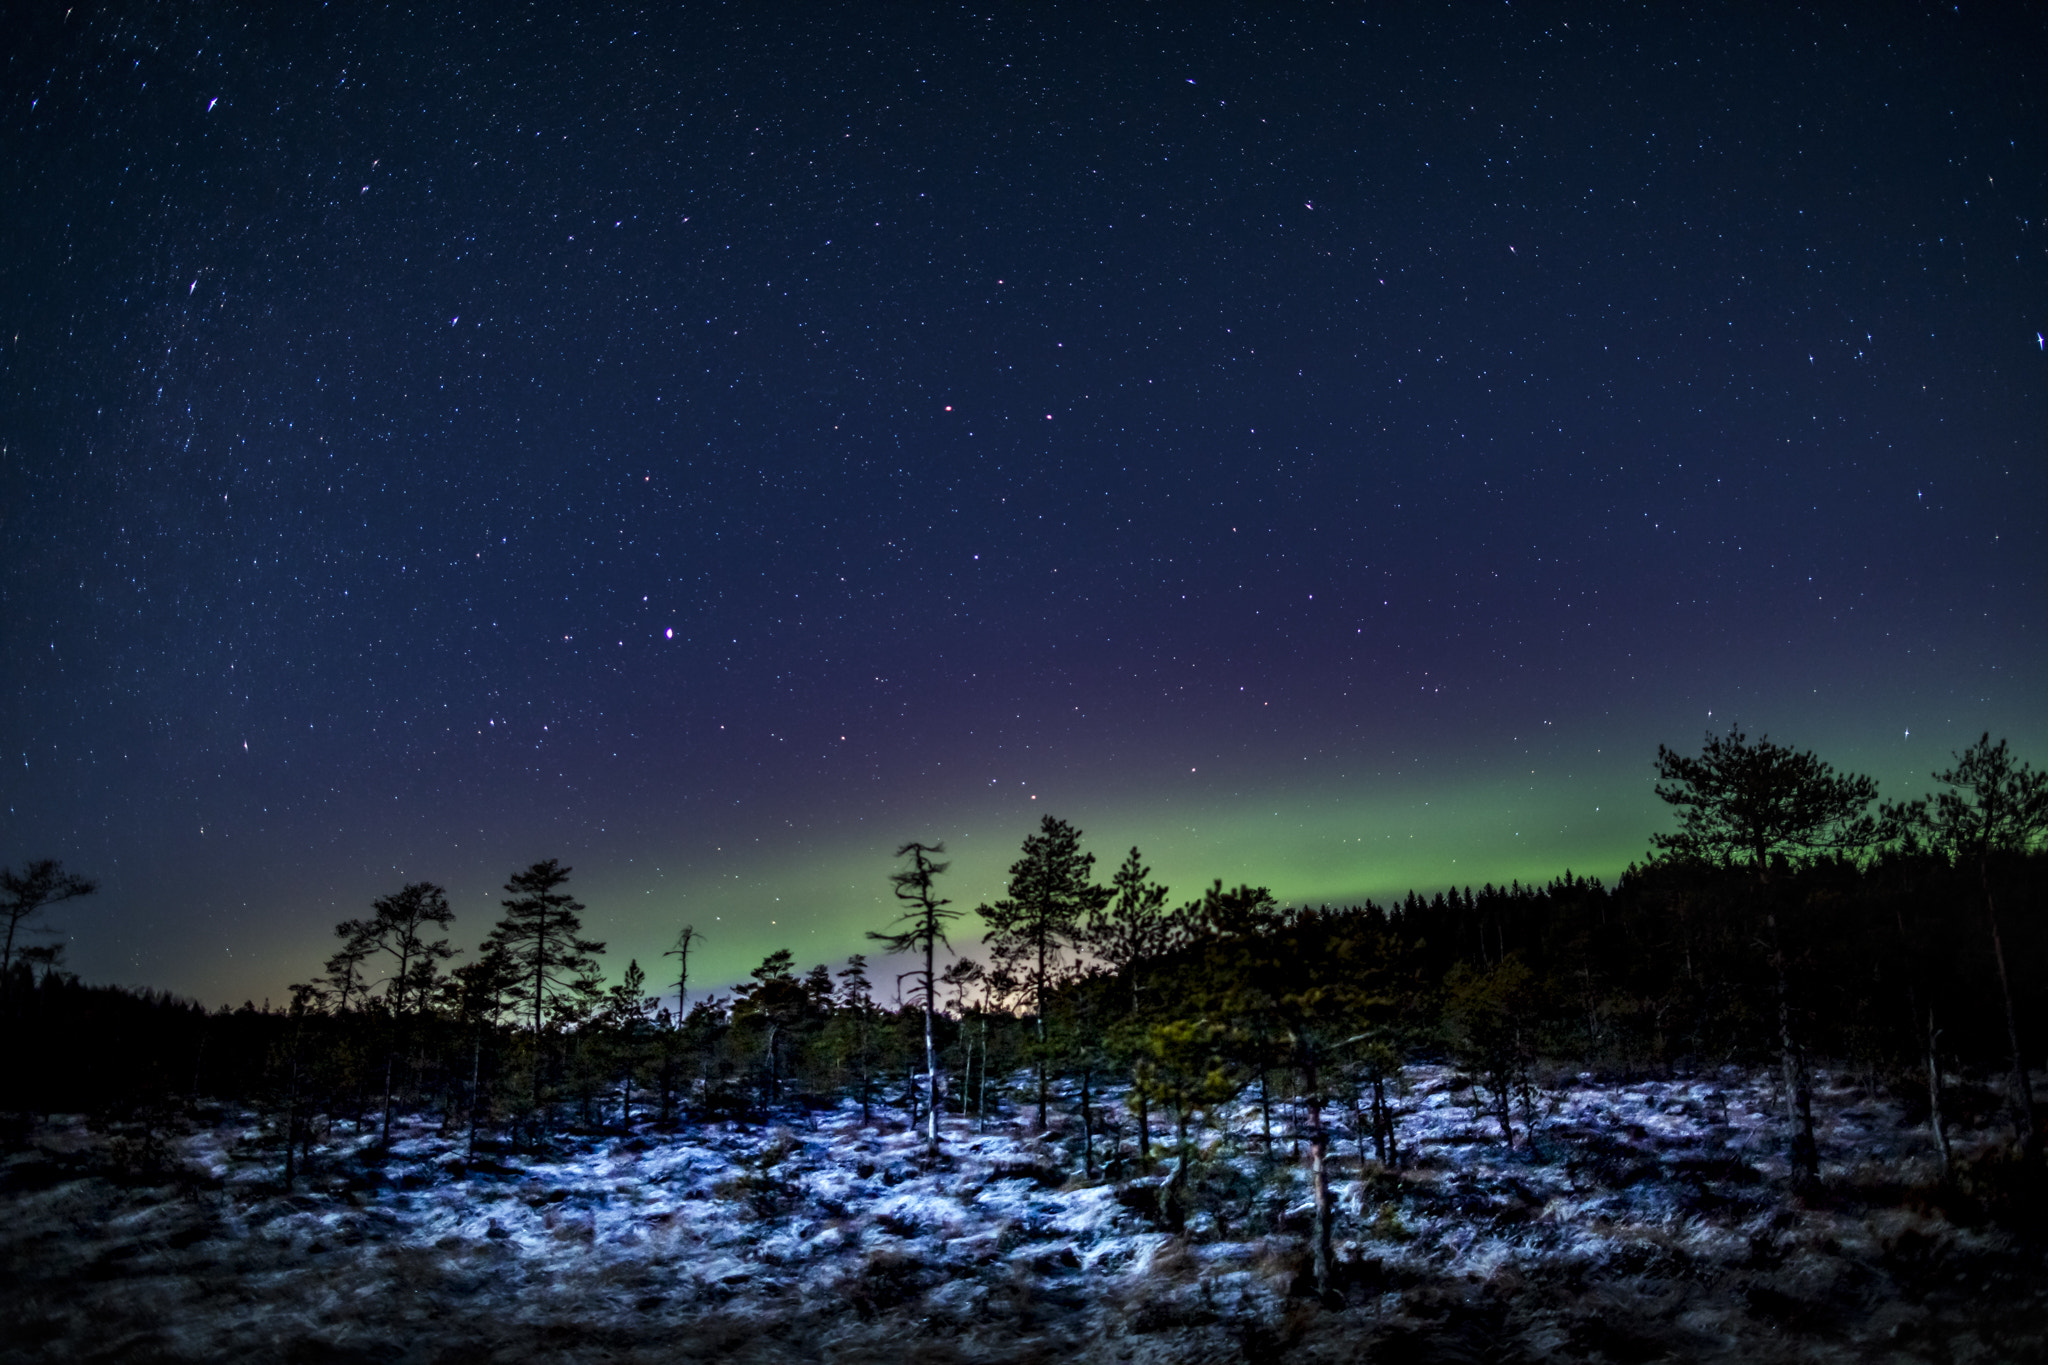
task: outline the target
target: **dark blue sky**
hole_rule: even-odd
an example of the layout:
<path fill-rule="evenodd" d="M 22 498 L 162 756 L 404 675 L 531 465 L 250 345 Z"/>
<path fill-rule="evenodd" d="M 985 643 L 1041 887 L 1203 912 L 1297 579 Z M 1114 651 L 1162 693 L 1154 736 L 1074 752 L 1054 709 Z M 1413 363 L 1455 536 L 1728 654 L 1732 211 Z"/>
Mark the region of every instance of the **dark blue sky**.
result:
<path fill-rule="evenodd" d="M 260 995 L 315 970 L 334 923 L 407 878 L 446 882 L 473 941 L 510 870 L 549 855 L 573 864 L 597 934 L 646 961 L 685 919 L 715 926 L 709 971 L 734 975 L 782 941 L 809 959 L 843 956 L 879 920 L 894 843 L 952 839 L 956 898 L 980 900 L 1042 810 L 1075 819 L 1108 864 L 1137 841 L 1182 892 L 1219 876 L 1314 900 L 1625 865 L 1656 827 L 1649 759 L 1732 720 L 1879 776 L 1895 797 L 1987 727 L 2042 760 L 2048 205 L 2039 6 L 1736 8 L 1545 6 L 1056 7 L 666 6 L 602 11 L 135 4 L 16 7 L 0 109 L 0 498 L 5 508 L 5 859 L 58 855 L 105 886 L 66 919 L 74 968 L 220 998 Z"/>

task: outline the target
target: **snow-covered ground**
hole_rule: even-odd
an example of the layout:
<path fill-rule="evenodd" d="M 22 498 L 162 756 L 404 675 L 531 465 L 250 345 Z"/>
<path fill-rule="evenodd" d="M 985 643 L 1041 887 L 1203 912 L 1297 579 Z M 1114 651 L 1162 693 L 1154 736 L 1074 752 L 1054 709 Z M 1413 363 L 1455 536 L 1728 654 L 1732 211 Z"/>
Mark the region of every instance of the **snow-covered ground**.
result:
<path fill-rule="evenodd" d="M 1790 1199 L 1768 1078 L 1739 1075 L 1602 1085 L 1583 1078 L 1537 1094 L 1536 1139 L 1511 1151 L 1444 1068 L 1416 1067 L 1401 1103 L 1402 1170 L 1364 1167 L 1347 1126 L 1335 1151 L 1339 1304 L 1305 1292 L 1308 1193 L 1283 1112 L 1276 1114 L 1273 1165 L 1262 1157 L 1257 1108 L 1241 1105 L 1199 1169 L 1200 1206 L 1182 1237 L 1156 1227 L 1154 1190 L 1075 1178 L 1077 1127 L 1043 1140 L 951 1120 L 939 1163 L 893 1118 L 864 1128 L 852 1109 L 763 1128 L 564 1138 L 548 1156 L 497 1155 L 469 1163 L 462 1135 L 413 1121 L 379 1175 L 347 1136 L 324 1146 L 297 1194 L 276 1193 L 280 1161 L 252 1115 L 203 1112 L 164 1132 L 161 1162 L 182 1180 L 120 1175 L 142 1160 L 140 1135 L 52 1117 L 9 1159 L 0 1216 L 0 1360 L 613 1361 L 1300 1360 L 2040 1360 L 2048 1349 L 2048 1277 L 2040 1241 L 1922 1194 L 1934 1175 L 1924 1130 L 1906 1126 L 1892 1102 L 1823 1077 L 1819 1097 L 1827 1193 Z"/>

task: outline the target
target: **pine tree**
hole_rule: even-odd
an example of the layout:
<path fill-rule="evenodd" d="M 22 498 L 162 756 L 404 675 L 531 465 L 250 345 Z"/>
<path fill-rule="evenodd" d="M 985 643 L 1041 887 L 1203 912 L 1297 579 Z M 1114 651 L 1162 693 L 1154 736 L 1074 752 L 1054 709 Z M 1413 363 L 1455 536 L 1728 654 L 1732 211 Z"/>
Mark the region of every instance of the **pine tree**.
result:
<path fill-rule="evenodd" d="M 1049 1090 L 1046 997 L 1060 979 L 1068 951 L 1077 943 L 1083 924 L 1107 902 L 1111 892 L 1091 882 L 1094 855 L 1079 852 L 1080 830 L 1047 814 L 1038 833 L 1025 838 L 1022 857 L 1009 869 L 1008 897 L 977 910 L 989 927 L 988 946 L 999 964 L 1015 972 L 1030 997 L 1035 1023 L 1038 1128 L 1047 1131 Z"/>
<path fill-rule="evenodd" d="M 940 981 L 951 990 L 953 1009 L 961 1021 L 959 1040 L 961 1055 L 960 1079 L 955 1089 L 960 1096 L 960 1106 L 963 1117 L 967 1114 L 974 1095 L 974 1066 L 976 1035 L 969 1022 L 979 1024 L 982 1042 L 986 1040 L 986 1020 L 979 1018 L 968 993 L 977 984 L 986 986 L 982 965 L 970 958 L 956 958 L 940 975 Z M 986 1071 L 985 1046 L 983 1064 Z M 979 1105 L 974 1108 L 979 1118 Z"/>
<path fill-rule="evenodd" d="M 4 946 L 0 946 L 0 983 L 8 980 L 15 953 L 16 934 L 43 912 L 57 904 L 94 893 L 98 885 L 89 879 L 65 872 L 59 860 L 30 861 L 19 873 L 10 868 L 0 868 L 0 916 L 6 919 Z"/>
<path fill-rule="evenodd" d="M 2036 771 L 2024 762 L 2015 765 L 2005 740 L 1992 744 L 1986 731 L 1977 743 L 1956 758 L 1955 766 L 1933 775 L 1948 790 L 1904 805 L 1887 805 L 1883 812 L 1888 825 L 1927 833 L 1936 847 L 1975 873 L 2001 991 L 2009 1052 L 2015 1125 L 2023 1154 L 2038 1157 L 2043 1143 L 2033 1115 L 2033 1092 L 2020 1034 L 1994 892 L 1993 867 L 1997 861 L 2030 853 L 2048 837 L 2048 772 Z M 1936 1071 L 1931 1090 L 1938 1102 L 1939 1081 L 1932 1040 L 1934 1032 L 1930 1016 L 1930 1068 Z"/>
<path fill-rule="evenodd" d="M 947 945 L 943 925 L 959 916 L 948 899 L 935 895 L 934 882 L 951 864 L 933 861 L 930 855 L 944 853 L 943 842 L 929 846 L 913 841 L 897 849 L 896 858 L 911 857 L 911 865 L 889 876 L 896 898 L 909 906 L 895 923 L 909 926 L 894 933 L 869 932 L 868 938 L 883 944 L 888 954 L 914 952 L 922 955 L 923 969 L 911 973 L 917 983 L 911 1001 L 923 1006 L 928 1112 L 928 1151 L 935 1156 L 938 1151 L 939 1090 L 934 1028 L 936 1001 L 935 951 L 941 944 Z"/>
<path fill-rule="evenodd" d="M 1818 1149 L 1814 1135 L 1810 1078 L 1804 1048 L 1795 1025 L 1788 963 L 1772 881 L 1774 862 L 1867 845 L 1876 838 L 1877 825 L 1865 812 L 1876 795 L 1876 782 L 1861 775 L 1840 775 L 1813 754 L 1774 744 L 1764 735 L 1752 743 L 1737 727 L 1724 736 L 1708 735 L 1700 758 L 1688 758 L 1659 745 L 1655 794 L 1682 812 L 1678 832 L 1652 835 L 1652 845 L 1684 859 L 1746 869 L 1763 911 L 1776 990 L 1779 1043 L 1793 1132 L 1790 1147 L 1795 1183 L 1806 1185 L 1818 1180 Z"/>
<path fill-rule="evenodd" d="M 1083 934 L 1087 948 L 1127 985 L 1129 1002 L 1123 1034 L 1126 1038 L 1135 1037 L 1141 1008 L 1142 978 L 1148 966 L 1167 952 L 1172 938 L 1173 918 L 1165 909 L 1169 888 L 1151 880 L 1151 869 L 1143 864 L 1138 847 L 1133 846 L 1111 881 L 1113 897 L 1090 915 Z M 1141 1159 L 1149 1160 L 1151 1118 L 1145 1088 L 1133 1087 Z"/>
<path fill-rule="evenodd" d="M 733 1020 L 736 1025 L 751 1024 L 765 1029 L 765 1072 L 763 1090 L 764 1109 L 779 1100 L 783 1070 L 781 1066 L 782 1046 L 790 1032 L 808 1015 L 808 998 L 801 983 L 792 975 L 793 955 L 787 948 L 773 951 L 750 973 L 751 981 L 736 987 Z"/>
<path fill-rule="evenodd" d="M 633 1078 L 641 1064 L 649 1018 L 657 1002 L 646 994 L 646 977 L 636 960 L 631 958 L 622 979 L 605 993 L 600 1013 L 600 1022 L 612 1045 L 613 1061 L 619 1072 L 622 1084 L 621 1127 L 630 1133 Z"/>
<path fill-rule="evenodd" d="M 1526 1095 L 1529 1085 L 1528 1070 L 1533 1058 L 1535 1020 L 1539 1003 L 1530 970 L 1512 955 L 1493 965 L 1479 969 L 1460 961 L 1445 978 L 1446 1012 L 1458 1060 L 1491 1095 L 1505 1145 L 1513 1149 L 1512 1103 L 1518 1093 Z"/>
<path fill-rule="evenodd" d="M 376 947 L 369 920 L 348 920 L 335 925 L 335 933 L 342 941 L 342 946 L 326 960 L 322 977 L 317 984 L 334 999 L 336 1015 L 348 1015 L 352 1004 L 359 1006 L 367 998 L 368 988 L 364 979 L 363 966 Z"/>
<path fill-rule="evenodd" d="M 487 940 L 482 951 L 470 962 L 452 972 L 458 988 L 456 1008 L 459 1015 L 472 1029 L 472 1059 L 470 1089 L 469 1148 L 473 1156 L 486 1107 L 482 1090 L 484 1041 L 498 1028 L 508 1001 L 519 984 L 516 968 L 501 945 Z"/>
<path fill-rule="evenodd" d="M 587 1012 L 599 989 L 595 954 L 603 952 L 604 943 L 580 938 L 582 905 L 563 890 L 572 871 L 549 858 L 513 875 L 505 887 L 510 896 L 501 902 L 505 913 L 486 941 L 486 948 L 501 951 L 511 966 L 527 1008 L 534 1047 L 532 1098 L 537 1116 L 542 1101 L 546 1031 L 551 1027 L 573 1022 Z"/>
<path fill-rule="evenodd" d="M 846 967 L 838 974 L 841 983 L 835 1013 L 847 1019 L 852 1035 L 848 1052 L 855 1064 L 863 1127 L 871 1123 L 871 1067 L 874 1008 L 871 983 L 867 975 L 865 954 L 849 954 Z"/>
<path fill-rule="evenodd" d="M 383 952 L 395 960 L 395 967 L 385 983 L 385 999 L 391 1015 L 387 1044 L 381 1143 L 388 1148 L 393 1117 L 395 1063 L 407 1021 L 427 1004 L 436 984 L 437 964 L 454 955 L 445 938 L 430 939 L 425 936 L 429 925 L 447 929 L 454 917 L 442 887 L 421 881 L 374 901 L 372 919 L 353 922 L 356 930 L 351 946 L 367 953 Z"/>

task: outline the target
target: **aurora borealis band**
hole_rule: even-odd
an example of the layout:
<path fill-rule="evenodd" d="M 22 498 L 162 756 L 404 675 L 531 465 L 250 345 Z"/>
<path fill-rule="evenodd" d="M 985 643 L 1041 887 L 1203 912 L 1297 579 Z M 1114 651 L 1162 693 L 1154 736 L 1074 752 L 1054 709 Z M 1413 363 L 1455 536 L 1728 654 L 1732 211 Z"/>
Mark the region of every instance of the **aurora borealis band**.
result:
<path fill-rule="evenodd" d="M 78 973 L 239 1003 L 315 973 L 337 922 L 408 879 L 448 886 L 464 944 L 483 935 L 507 874 L 543 856 L 568 862 L 610 970 L 656 964 L 684 921 L 708 932 L 698 981 L 731 981 L 774 946 L 835 962 L 885 922 L 894 845 L 947 840 L 955 902 L 983 900 L 1043 812 L 1080 825 L 1104 875 L 1134 842 L 1180 899 L 1217 877 L 1316 902 L 1624 868 L 1660 826 L 1650 759 L 1736 722 L 1918 795 L 1930 770 L 1988 729 L 2047 759 L 2043 510 L 2048 507 L 2048 161 L 2041 144 L 2042 20 L 2022 7 L 1687 14 L 1584 6 L 898 9 L 756 5 L 403 11 L 140 3 L 26 8 L 0 87 L 0 506 L 4 506 L 5 860 L 56 856 L 103 885 L 56 920 Z"/>

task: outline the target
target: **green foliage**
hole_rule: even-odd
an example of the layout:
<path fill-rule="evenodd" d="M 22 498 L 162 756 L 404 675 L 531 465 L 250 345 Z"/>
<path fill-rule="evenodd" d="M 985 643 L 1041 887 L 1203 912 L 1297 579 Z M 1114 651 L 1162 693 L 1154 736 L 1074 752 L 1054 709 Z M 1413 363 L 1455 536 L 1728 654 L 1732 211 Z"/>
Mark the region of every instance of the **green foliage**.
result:
<path fill-rule="evenodd" d="M 1143 971 L 1167 952 L 1172 942 L 1174 921 L 1166 909 L 1169 887 L 1151 881 L 1151 869 L 1143 864 L 1139 849 L 1134 845 L 1112 879 L 1111 896 L 1089 912 L 1082 938 L 1086 948 L 1116 976 L 1127 981 L 1131 995 L 1131 1009 L 1136 1010 Z"/>
<path fill-rule="evenodd" d="M 1876 840 L 1879 825 L 1865 811 L 1876 796 L 1876 782 L 1860 775 L 1841 775 L 1809 751 L 1797 751 L 1771 742 L 1766 735 L 1751 742 L 1738 727 L 1724 736 L 1708 735 L 1700 757 L 1693 759 L 1660 746 L 1656 760 L 1658 797 L 1680 810 L 1680 829 L 1651 836 L 1652 845 L 1677 856 L 1712 863 L 1742 863 L 1758 874 L 1768 873 L 1773 858 L 1864 848 Z"/>
<path fill-rule="evenodd" d="M 514 875 L 505 886 L 510 896 L 501 902 L 505 913 L 486 940 L 486 950 L 499 951 L 509 961 L 529 1006 L 528 1025 L 535 1034 L 580 1023 L 594 1007 L 601 984 L 595 957 L 604 949 L 603 943 L 581 938 L 581 914 L 585 907 L 564 891 L 571 870 L 548 858 Z"/>
<path fill-rule="evenodd" d="M 2048 773 L 2014 761 L 2005 740 L 1992 743 L 1987 732 L 1946 770 L 1933 775 L 1947 790 L 1909 803 L 1887 804 L 1882 812 L 1888 826 L 1897 832 L 1922 835 L 1937 849 L 1960 861 L 1980 862 L 1996 855 L 2028 853 L 2048 839 Z"/>
<path fill-rule="evenodd" d="M 997 903 L 981 905 L 977 911 L 988 927 L 986 942 L 1002 979 L 1016 981 L 1033 1017 L 1037 1043 L 1038 1115 L 1041 1130 L 1047 1123 L 1049 1069 L 1057 1062 L 1046 1024 L 1048 998 L 1066 972 L 1070 951 L 1079 945 L 1083 924 L 1108 903 L 1112 893 L 1092 881 L 1094 854 L 1079 851 L 1080 831 L 1066 822 L 1046 814 L 1037 833 L 1025 838 L 1021 857 L 1009 869 L 1008 895 Z"/>
<path fill-rule="evenodd" d="M 499 954 L 508 963 L 525 1011 L 532 1044 L 530 1059 L 531 1113 L 535 1123 L 541 1120 L 548 1059 L 546 1033 L 572 1028 L 587 1019 L 597 1004 L 601 985 L 595 954 L 602 953 L 604 944 L 580 937 L 582 905 L 564 890 L 571 870 L 548 858 L 514 875 L 505 886 L 509 896 L 501 902 L 505 912 L 485 942 L 485 952 Z"/>
<path fill-rule="evenodd" d="M 439 964 L 455 956 L 445 937 L 428 937 L 430 926 L 445 931 L 455 919 L 443 888 L 428 882 L 418 882 L 374 901 L 372 918 L 337 927 L 337 932 L 350 931 L 345 937 L 375 953 L 392 958 L 392 968 L 383 985 L 390 1012 L 401 1018 L 423 1009 L 434 994 L 439 979 Z"/>
<path fill-rule="evenodd" d="M 1527 1109 L 1533 1105 L 1532 1072 L 1544 1003 L 1539 985 L 1531 970 L 1513 954 L 1496 965 L 1476 967 L 1469 963 L 1458 963 L 1446 978 L 1445 1019 L 1457 1058 L 1490 1093 L 1505 1144 L 1514 1146 L 1511 1107 L 1518 1098 Z"/>
<path fill-rule="evenodd" d="M 762 1103 L 769 1106 L 781 1099 L 784 1081 L 791 1071 L 789 1054 L 798 1031 L 814 1019 L 813 997 L 792 973 L 793 956 L 788 950 L 776 950 L 751 972 L 750 981 L 735 988 L 732 1021 L 734 1029 L 744 1037 L 758 1042 Z"/>
<path fill-rule="evenodd" d="M 1042 1016 L 1047 995 L 1060 979 L 1086 919 L 1108 903 L 1111 893 L 1091 881 L 1095 855 L 1079 851 L 1080 830 L 1048 814 L 1036 834 L 1025 837 L 1022 856 L 1010 866 L 1006 898 L 980 906 L 977 912 L 988 926 L 987 944 L 997 963 L 1017 979 L 1028 998 L 1030 1012 Z"/>
<path fill-rule="evenodd" d="M 1937 776 L 1942 792 L 1883 812 L 1891 843 L 1865 856 L 1869 784 L 1788 749 L 1730 732 L 1693 760 L 1660 754 L 1660 787 L 1682 814 L 1681 830 L 1654 840 L 1663 855 L 1608 885 L 1566 873 L 1546 886 L 1468 887 L 1339 909 L 1280 907 L 1264 888 L 1213 883 L 1174 910 L 1135 848 L 1102 888 L 1072 826 L 1049 818 L 1027 838 L 1002 902 L 987 907 L 991 957 L 953 962 L 896 1009 L 878 1007 L 864 958 L 801 970 L 788 950 L 770 953 L 735 991 L 657 1015 L 638 961 L 603 983 L 561 867 L 539 862 L 509 882 L 506 919 L 450 973 L 445 900 L 429 882 L 409 885 L 343 926 L 323 974 L 293 988 L 290 1004 L 205 1012 L 181 1001 L 81 985 L 53 963 L 25 964 L 18 944 L 4 982 L 8 1087 L 20 1105 L 169 1105 L 177 1095 L 209 1094 L 259 1108 L 283 1176 L 303 1176 L 318 1133 L 369 1132 L 387 1084 L 396 1104 L 470 1128 L 474 1145 L 534 1140 L 577 1112 L 591 1125 L 796 1121 L 807 1108 L 854 1100 L 865 1122 L 931 1121 L 933 1057 L 947 1061 L 942 1112 L 994 1124 L 1059 1073 L 1074 1097 L 1047 1150 L 1071 1152 L 1071 1173 L 1163 1182 L 1124 1193 L 1172 1220 L 1238 1218 L 1288 1180 L 1322 1198 L 1330 1161 L 1354 1159 L 1363 1174 L 1402 1164 L 1404 1071 L 1413 1061 L 1455 1059 L 1511 1143 L 1526 1135 L 1536 1076 L 1555 1068 L 1625 1074 L 1846 1056 L 1874 1083 L 1940 1091 L 1965 1069 L 2012 1066 L 2040 1044 L 2025 1030 L 2048 1013 L 2048 921 L 2032 911 L 2048 897 L 2042 777 L 1985 737 Z M 913 915 L 899 927 L 939 947 L 936 847 L 914 846 L 896 877 Z M 2011 1082 L 2015 1130 L 2028 1112 L 2021 1071 Z M 1229 1190 L 1233 1163 L 1259 1190 Z M 1252 1144 L 1269 1162 L 1231 1162 Z"/>

